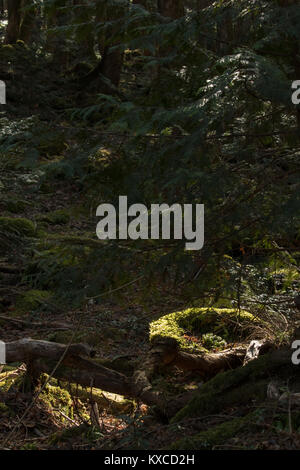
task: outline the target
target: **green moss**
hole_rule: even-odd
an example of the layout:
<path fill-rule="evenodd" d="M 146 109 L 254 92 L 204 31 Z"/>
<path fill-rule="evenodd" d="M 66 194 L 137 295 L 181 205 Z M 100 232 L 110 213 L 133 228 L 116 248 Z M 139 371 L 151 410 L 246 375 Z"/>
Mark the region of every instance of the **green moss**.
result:
<path fill-rule="evenodd" d="M 203 335 L 202 336 L 202 343 L 205 348 L 209 350 L 212 349 L 218 348 L 219 349 L 225 348 L 227 345 L 226 341 L 224 340 L 219 336 L 212 333 L 207 333 Z"/>
<path fill-rule="evenodd" d="M 42 290 L 30 290 L 19 296 L 16 302 L 16 311 L 22 313 L 30 312 L 35 310 L 39 307 L 47 302 L 51 298 L 52 294 L 51 292 Z"/>
<path fill-rule="evenodd" d="M 212 449 L 214 446 L 222 444 L 242 431 L 245 430 L 249 431 L 251 429 L 254 431 L 257 427 L 257 416 L 255 412 L 253 412 L 244 417 L 237 418 L 213 427 L 194 436 L 184 438 L 174 443 L 171 447 L 172 450 L 199 450 Z"/>
<path fill-rule="evenodd" d="M 150 324 L 150 340 L 154 342 L 156 338 L 163 337 L 170 337 L 175 339 L 182 348 L 203 351 L 215 347 L 225 347 L 227 342 L 232 342 L 236 340 L 235 327 L 239 324 L 243 323 L 244 325 L 253 322 L 253 316 L 248 312 L 241 310 L 221 308 L 192 308 L 176 312 L 166 315 Z M 194 336 L 197 335 L 202 336 L 198 342 L 189 341 L 185 334 Z"/>
<path fill-rule="evenodd" d="M 31 205 L 29 203 L 21 199 L 13 198 L 8 198 L 10 199 L 2 200 L 1 203 L 2 207 L 3 205 L 3 209 L 9 212 L 17 214 L 23 212 L 25 208 L 29 205 Z"/>
<path fill-rule="evenodd" d="M 68 386 L 74 396 L 78 397 L 84 401 L 90 401 L 91 399 L 97 403 L 100 411 L 104 409 L 108 409 L 112 414 L 123 414 L 132 412 L 134 408 L 135 404 L 133 400 L 126 399 L 123 396 L 111 393 L 94 388 L 84 388 L 79 385 L 69 384 Z"/>
<path fill-rule="evenodd" d="M 58 210 L 51 212 L 46 213 L 46 214 L 39 217 L 39 220 L 46 222 L 51 225 L 61 225 L 66 224 L 70 221 L 70 216 L 67 210 Z"/>
<path fill-rule="evenodd" d="M 183 409 L 178 412 L 172 420 L 172 422 L 176 422 L 188 417 L 204 416 L 205 415 L 218 413 L 227 408 L 230 407 L 251 402 L 252 400 L 261 401 L 265 399 L 269 382 L 269 380 L 259 380 L 257 381 L 250 381 L 231 390 L 227 390 L 222 393 L 217 392 L 211 393 L 207 393 L 201 392 L 187 405 Z"/>
<path fill-rule="evenodd" d="M 34 443 L 27 443 L 23 445 L 20 449 L 21 450 L 38 450 L 38 448 L 36 444 Z"/>
<path fill-rule="evenodd" d="M 0 415 L 6 414 L 9 413 L 9 407 L 4 403 L 0 402 Z"/>
<path fill-rule="evenodd" d="M 18 378 L 14 372 L 14 371 L 10 372 L 5 372 L 0 374 L 0 390 L 3 392 L 7 392 L 15 383 Z"/>
<path fill-rule="evenodd" d="M 69 392 L 63 388 L 47 384 L 43 390 L 40 395 L 40 399 L 47 405 L 51 408 L 59 409 L 65 413 L 68 416 L 72 418 L 73 416 L 73 401 Z"/>
<path fill-rule="evenodd" d="M 53 241 L 50 241 L 50 237 L 46 234 L 45 239 L 41 238 L 39 243 L 36 246 L 38 253 L 33 258 L 31 262 L 27 263 L 25 273 L 27 275 L 36 275 L 41 272 L 43 279 L 46 279 L 45 285 L 50 286 L 58 273 L 65 267 L 76 266 L 82 261 L 84 255 L 78 256 L 71 247 L 61 244 L 54 246 Z M 51 276 L 49 276 L 49 272 L 51 272 Z M 40 281 L 39 284 L 41 286 Z"/>
<path fill-rule="evenodd" d="M 0 217 L 0 230 L 6 233 L 10 233 L 15 235 L 22 236 L 32 237 L 36 236 L 36 228 L 32 221 L 24 218 L 16 218 L 4 217 Z"/>

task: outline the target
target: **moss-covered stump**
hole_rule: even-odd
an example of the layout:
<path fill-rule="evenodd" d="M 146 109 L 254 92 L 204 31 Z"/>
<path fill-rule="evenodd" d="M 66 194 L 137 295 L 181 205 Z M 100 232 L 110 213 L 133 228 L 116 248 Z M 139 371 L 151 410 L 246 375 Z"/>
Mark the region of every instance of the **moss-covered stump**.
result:
<path fill-rule="evenodd" d="M 210 450 L 223 443 L 245 430 L 249 431 L 250 430 L 254 432 L 260 427 L 257 423 L 259 418 L 255 411 L 243 417 L 238 417 L 218 425 L 212 427 L 193 436 L 184 438 L 177 441 L 171 445 L 171 450 Z"/>
<path fill-rule="evenodd" d="M 184 407 L 173 417 L 172 422 L 177 422 L 187 417 L 196 417 L 219 412 L 231 406 L 248 403 L 252 401 L 261 401 L 265 399 L 267 395 L 267 387 L 271 380 L 272 374 L 287 377 L 291 376 L 297 372 L 297 367 L 291 363 L 291 350 L 278 350 L 260 357 L 253 361 L 249 362 L 246 366 L 218 374 L 202 386 L 200 392 Z"/>
<path fill-rule="evenodd" d="M 247 327 L 254 322 L 254 318 L 250 313 L 243 310 L 220 308 L 190 308 L 185 310 L 176 312 L 166 315 L 151 323 L 150 328 L 150 338 L 151 342 L 155 342 L 159 338 L 164 338 L 166 337 L 175 339 L 180 347 L 185 350 L 195 352 L 207 352 L 213 349 L 224 349 L 228 344 L 241 339 L 241 336 L 245 336 L 249 330 Z"/>

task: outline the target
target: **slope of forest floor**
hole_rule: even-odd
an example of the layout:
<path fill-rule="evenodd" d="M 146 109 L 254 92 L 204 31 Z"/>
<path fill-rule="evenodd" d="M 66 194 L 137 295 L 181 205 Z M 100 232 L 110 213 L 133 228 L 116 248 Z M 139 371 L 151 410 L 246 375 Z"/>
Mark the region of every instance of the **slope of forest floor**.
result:
<path fill-rule="evenodd" d="M 255 405 L 255 398 L 245 406 L 232 406 L 222 412 L 196 418 L 187 418 L 179 423 L 163 423 L 145 405 L 103 392 L 97 398 L 99 405 L 100 426 L 90 426 L 92 390 L 84 391 L 73 385 L 58 383 L 54 378 L 34 400 L 32 394 L 18 386 L 18 381 L 24 373 L 24 365 L 17 364 L 12 366 L 5 366 L 0 377 L 1 448 L 20 449 L 167 449 L 183 436 L 187 437 L 202 434 L 202 448 L 227 449 L 299 449 L 300 412 L 297 406 L 290 407 L 267 400 Z M 1 299 L 1 315 L 12 319 L 12 321 L 1 319 L 1 339 L 6 342 L 28 337 L 66 343 L 71 339 L 75 342 L 86 342 L 95 348 L 97 357 L 116 363 L 138 362 L 149 350 L 149 323 L 165 314 L 183 308 L 186 302 L 172 293 L 172 286 L 165 285 L 160 288 L 160 297 L 146 307 L 139 299 L 139 289 L 136 285 L 117 299 L 112 295 L 98 303 L 89 300 L 84 308 L 75 309 L 48 304 L 47 299 L 37 298 L 26 299 L 25 305 L 18 299 L 26 297 L 26 283 L 19 279 L 19 285 L 15 285 L 13 274 L 2 274 L 2 285 L 7 289 Z M 14 202 L 13 211 L 4 210 L 5 215 L 16 219 L 20 217 L 43 222 L 43 227 L 49 233 L 65 237 L 70 233 L 93 232 L 93 224 L 89 223 L 84 210 L 84 196 L 73 187 L 58 183 L 54 190 L 46 193 L 28 191 L 28 185 L 19 184 L 21 172 L 16 181 L 16 176 L 9 183 L 10 187 L 6 195 L 6 201 Z M 176 368 L 160 378 L 168 389 L 175 391 L 191 390 L 201 386 L 201 379 L 195 374 L 183 372 Z M 65 330 L 46 327 L 39 329 L 30 326 L 30 322 L 38 320 L 42 322 L 62 322 L 68 326 Z M 10 252 L 8 262 L 18 267 L 18 260 Z M 28 323 L 16 325 L 13 319 L 20 319 Z M 59 218 L 53 222 L 53 214 Z"/>

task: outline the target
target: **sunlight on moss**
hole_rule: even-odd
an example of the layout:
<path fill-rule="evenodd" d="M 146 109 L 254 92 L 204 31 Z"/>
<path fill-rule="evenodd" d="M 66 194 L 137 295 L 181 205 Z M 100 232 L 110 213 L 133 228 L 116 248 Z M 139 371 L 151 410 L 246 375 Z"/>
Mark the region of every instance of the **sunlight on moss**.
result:
<path fill-rule="evenodd" d="M 150 340 L 153 341 L 159 337 L 170 337 L 176 339 L 178 343 L 182 348 L 203 351 L 215 348 L 224 348 L 228 342 L 234 342 L 237 338 L 234 330 L 239 325 L 249 325 L 254 319 L 252 314 L 243 310 L 220 308 L 191 308 L 183 311 L 176 312 L 166 315 L 150 324 Z"/>

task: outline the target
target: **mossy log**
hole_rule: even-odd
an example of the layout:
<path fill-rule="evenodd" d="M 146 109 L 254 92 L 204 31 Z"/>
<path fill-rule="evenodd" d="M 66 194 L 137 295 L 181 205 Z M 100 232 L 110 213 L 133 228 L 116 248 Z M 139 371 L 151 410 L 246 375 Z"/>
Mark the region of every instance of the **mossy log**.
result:
<path fill-rule="evenodd" d="M 183 408 L 175 415 L 172 421 L 177 422 L 187 417 L 203 416 L 208 414 L 217 413 L 229 406 L 244 404 L 248 403 L 253 400 L 258 401 L 264 400 L 267 396 L 267 389 L 273 373 L 288 377 L 297 372 L 297 366 L 293 365 L 291 361 L 292 353 L 290 349 L 280 349 L 264 355 L 250 362 L 243 367 L 221 373 L 217 375 L 202 386 L 200 392 Z"/>
<path fill-rule="evenodd" d="M 19 362 L 24 362 L 27 366 L 27 372 L 31 375 L 34 381 L 41 374 L 45 372 L 50 374 L 53 373 L 53 377 L 70 382 L 77 383 L 84 386 L 89 386 L 102 389 L 112 393 L 132 397 L 132 388 L 128 378 L 122 374 L 86 359 L 81 356 L 93 357 L 94 353 L 93 349 L 87 345 L 81 343 L 68 345 L 39 340 L 25 339 L 6 343 L 6 363 Z"/>

